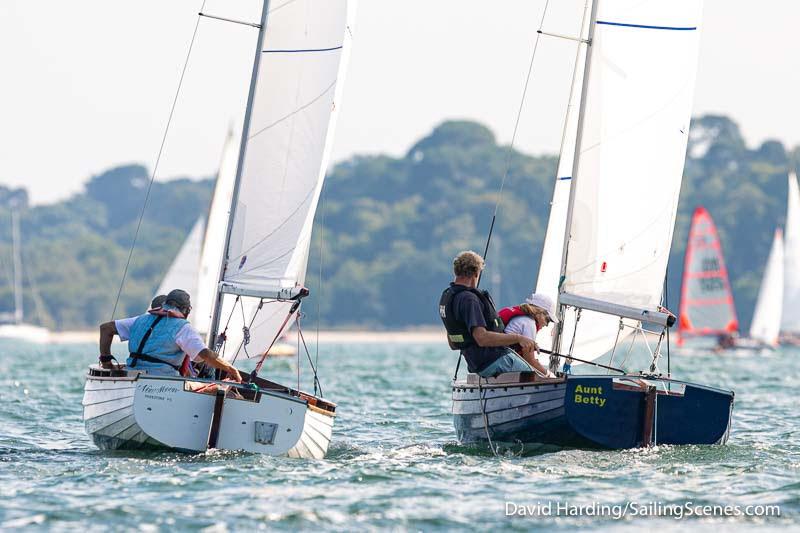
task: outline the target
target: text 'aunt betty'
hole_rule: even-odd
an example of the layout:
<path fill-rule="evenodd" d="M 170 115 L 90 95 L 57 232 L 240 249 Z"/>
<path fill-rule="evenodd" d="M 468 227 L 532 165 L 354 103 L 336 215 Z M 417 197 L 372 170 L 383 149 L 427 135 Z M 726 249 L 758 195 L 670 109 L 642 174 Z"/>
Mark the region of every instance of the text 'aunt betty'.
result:
<path fill-rule="evenodd" d="M 603 393 L 601 386 L 590 387 L 579 385 L 575 387 L 574 403 L 595 405 L 602 408 L 606 402 L 605 398 L 600 397 Z"/>

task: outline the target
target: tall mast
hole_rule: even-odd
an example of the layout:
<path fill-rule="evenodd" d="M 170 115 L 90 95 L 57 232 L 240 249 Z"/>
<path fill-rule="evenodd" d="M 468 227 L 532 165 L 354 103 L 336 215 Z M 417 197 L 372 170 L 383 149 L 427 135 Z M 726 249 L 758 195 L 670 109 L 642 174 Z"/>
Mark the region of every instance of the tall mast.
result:
<path fill-rule="evenodd" d="M 593 48 L 593 42 L 599 0 L 593 0 L 587 37 L 587 47 L 580 100 L 575 148 L 573 163 L 571 183 L 567 212 L 558 291 L 559 296 L 558 315 L 559 321 L 553 346 L 555 352 L 560 352 L 563 329 L 564 308 L 560 301 L 566 274 L 566 267 L 568 252 L 568 246 L 571 232 L 572 220 L 574 209 L 576 185 L 579 178 L 579 166 L 582 143 L 582 132 L 590 73 L 591 59 Z"/>
<path fill-rule="evenodd" d="M 229 255 L 229 247 L 239 193 L 244 161 L 249 134 L 253 103 L 261 59 L 269 8 L 269 0 L 264 0 L 254 60 L 241 140 L 236 174 L 229 213 L 228 223 L 223 256 L 217 283 L 217 289 L 213 313 L 208 335 L 208 346 L 213 347 L 216 339 L 220 318 L 223 300 L 223 294 L 219 289 L 219 285 L 224 277 Z"/>
<path fill-rule="evenodd" d="M 14 320 L 16 324 L 22 323 L 24 314 L 23 307 L 22 278 L 22 263 L 20 243 L 19 211 L 15 204 L 11 209 L 12 231 L 13 272 L 14 288 L 14 299 L 15 303 Z"/>

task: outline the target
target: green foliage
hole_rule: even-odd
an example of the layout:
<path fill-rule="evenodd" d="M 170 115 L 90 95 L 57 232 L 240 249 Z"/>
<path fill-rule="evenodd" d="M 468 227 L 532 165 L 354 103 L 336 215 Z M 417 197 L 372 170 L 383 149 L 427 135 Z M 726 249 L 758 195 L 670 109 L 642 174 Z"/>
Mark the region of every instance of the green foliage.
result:
<path fill-rule="evenodd" d="M 307 283 L 312 289 L 312 302 L 318 295 L 319 236 L 324 234 L 323 259 L 324 281 L 320 303 L 322 322 L 329 326 L 405 327 L 439 323 L 435 305 L 442 290 L 451 279 L 451 259 L 462 249 L 483 251 L 509 148 L 497 145 L 493 134 L 481 124 L 462 122 L 444 122 L 399 160 L 383 156 L 355 158 L 336 167 L 328 178 L 317 223 L 324 217 L 324 231 L 317 227 Z M 755 150 L 748 150 L 736 124 L 724 116 L 706 116 L 694 120 L 669 270 L 671 307 L 677 311 L 684 250 L 691 213 L 697 205 L 705 205 L 718 224 L 732 280 L 740 321 L 748 326 L 775 227 L 785 222 L 786 176 L 792 156 L 797 160 L 800 149 L 789 155 L 780 143 L 770 140 Z M 510 160 L 510 168 L 496 223 L 483 284 L 501 305 L 517 303 L 534 288 L 546 228 L 556 164 L 555 157 L 530 157 L 513 151 Z M 314 302 L 305 308 L 316 309 Z"/>
<path fill-rule="evenodd" d="M 26 320 L 61 329 L 89 328 L 109 319 L 143 202 L 149 177 L 145 168 L 137 165 L 116 167 L 91 179 L 84 192 L 60 203 L 23 209 L 21 218 Z M 211 194 L 212 180 L 194 181 L 181 179 L 154 184 L 118 308 L 117 317 L 140 312 L 151 296 L 197 217 L 205 214 Z M 0 312 L 13 310 L 10 222 L 0 225 Z M 8 195 L 19 192 L 0 188 L 0 220 L 10 221 Z"/>
<path fill-rule="evenodd" d="M 462 249 L 483 252 L 507 159 L 510 165 L 494 231 L 483 286 L 492 290 L 499 305 L 518 303 L 534 287 L 548 216 L 556 165 L 556 157 L 530 157 L 497 144 L 492 131 L 474 122 L 452 121 L 442 124 L 398 159 L 386 156 L 355 157 L 336 166 L 328 176 L 317 215 L 307 279 L 312 295 L 303 308 L 315 320 L 318 304 L 325 327 L 397 328 L 439 323 L 435 302 L 451 278 L 451 258 Z M 22 218 L 24 251 L 28 273 L 25 308 L 38 311 L 30 317 L 59 328 L 89 328 L 109 318 L 144 197 L 148 176 L 143 166 L 120 166 L 90 180 L 85 192 L 61 203 L 28 209 Z M 748 325 L 775 227 L 784 223 L 787 191 L 786 171 L 800 160 L 800 147 L 788 153 L 780 143 L 769 140 L 753 151 L 747 148 L 736 124 L 724 116 L 704 116 L 693 122 L 669 270 L 670 307 L 677 310 L 684 249 L 692 210 L 704 204 L 718 224 L 742 325 Z M 206 212 L 213 182 L 182 179 L 155 184 L 116 316 L 140 312 L 149 299 L 197 217 Z M 0 224 L 0 312 L 11 309 L 9 224 Z M 24 191 L 0 189 L 0 205 L 28 200 Z M 0 207 L 0 220 L 8 220 L 9 212 Z M 323 283 L 319 288 L 321 242 Z"/>

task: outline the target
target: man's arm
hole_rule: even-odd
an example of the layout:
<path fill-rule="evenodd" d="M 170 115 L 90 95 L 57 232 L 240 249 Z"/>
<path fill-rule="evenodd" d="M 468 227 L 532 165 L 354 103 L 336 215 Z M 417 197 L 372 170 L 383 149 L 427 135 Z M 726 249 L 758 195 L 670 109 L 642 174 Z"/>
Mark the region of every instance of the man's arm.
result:
<path fill-rule="evenodd" d="M 477 344 L 482 347 L 504 347 L 518 344 L 522 347 L 523 355 L 526 355 L 538 349 L 538 348 L 533 340 L 522 335 L 488 331 L 485 327 L 477 326 L 472 329 L 472 335 Z"/>
<path fill-rule="evenodd" d="M 111 356 L 111 346 L 114 336 L 117 332 L 116 326 L 114 320 L 100 325 L 99 350 L 101 357 L 107 356 Z M 112 368 L 112 365 L 110 361 L 105 362 L 101 361 L 101 366 L 104 368 Z"/>
<path fill-rule="evenodd" d="M 200 360 L 212 367 L 226 372 L 231 379 L 238 383 L 242 381 L 241 376 L 236 368 L 223 359 L 221 359 L 217 353 L 207 348 L 203 348 L 197 355 L 196 359 Z"/>

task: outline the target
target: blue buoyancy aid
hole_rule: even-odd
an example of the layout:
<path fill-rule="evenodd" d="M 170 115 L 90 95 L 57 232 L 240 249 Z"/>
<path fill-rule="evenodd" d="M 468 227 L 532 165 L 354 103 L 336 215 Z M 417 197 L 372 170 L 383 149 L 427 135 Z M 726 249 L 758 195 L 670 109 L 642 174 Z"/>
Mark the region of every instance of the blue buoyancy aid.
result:
<path fill-rule="evenodd" d="M 164 375 L 169 376 L 180 375 L 180 368 L 183 362 L 185 355 L 183 351 L 175 342 L 178 332 L 189 322 L 185 319 L 148 314 L 138 317 L 131 328 L 128 345 L 131 354 L 141 353 L 149 360 L 129 356 L 125 364 L 129 367 L 153 375 Z M 142 347 L 142 341 L 152 326 L 152 331 Z"/>

